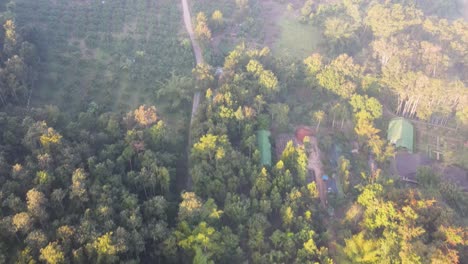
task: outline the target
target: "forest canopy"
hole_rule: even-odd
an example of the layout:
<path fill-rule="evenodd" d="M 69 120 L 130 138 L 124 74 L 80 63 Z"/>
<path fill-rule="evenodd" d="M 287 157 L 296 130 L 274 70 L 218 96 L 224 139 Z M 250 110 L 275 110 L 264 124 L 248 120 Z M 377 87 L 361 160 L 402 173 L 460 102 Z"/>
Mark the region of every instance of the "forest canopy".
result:
<path fill-rule="evenodd" d="M 296 1 L 226 0 L 155 0 L 75 1 L 29 0 L 0 0 L 0 263 L 402 263 L 468 263 L 468 237 L 468 24 L 461 10 L 468 10 L 460 1 L 300 0 Z M 414 152 L 386 139 L 389 122 L 403 119 L 414 131 Z M 278 46 L 296 42 L 302 45 L 289 45 L 284 53 Z M 303 41 L 311 33 L 315 43 Z"/>

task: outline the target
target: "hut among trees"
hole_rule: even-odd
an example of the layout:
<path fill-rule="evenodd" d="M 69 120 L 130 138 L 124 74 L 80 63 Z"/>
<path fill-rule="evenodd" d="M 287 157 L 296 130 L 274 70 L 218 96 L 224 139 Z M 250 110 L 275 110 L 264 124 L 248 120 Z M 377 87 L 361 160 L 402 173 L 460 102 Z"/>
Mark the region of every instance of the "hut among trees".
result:
<path fill-rule="evenodd" d="M 301 126 L 297 128 L 295 132 L 295 137 L 298 143 L 303 144 L 305 136 L 310 137 L 314 135 L 314 131 L 312 128 L 304 126 Z"/>
<path fill-rule="evenodd" d="M 414 135 L 414 129 L 412 124 L 407 120 L 403 118 L 395 118 L 390 121 L 388 128 L 387 135 L 387 140 L 394 144 L 396 148 L 405 148 L 411 153 L 413 153 Z"/>
<path fill-rule="evenodd" d="M 265 166 L 271 166 L 272 162 L 271 149 L 270 135 L 270 131 L 266 130 L 259 130 L 257 133 L 257 140 L 258 148 L 260 152 L 260 156 L 261 164 Z"/>

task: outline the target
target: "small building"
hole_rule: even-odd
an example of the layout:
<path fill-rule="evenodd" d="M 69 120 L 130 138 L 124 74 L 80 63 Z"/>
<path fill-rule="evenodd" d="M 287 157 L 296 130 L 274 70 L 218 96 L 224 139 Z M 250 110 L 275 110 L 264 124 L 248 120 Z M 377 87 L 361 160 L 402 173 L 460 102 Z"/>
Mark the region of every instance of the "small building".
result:
<path fill-rule="evenodd" d="M 304 138 L 306 137 L 310 137 L 314 135 L 314 131 L 312 128 L 304 126 L 301 126 L 297 128 L 295 132 L 295 137 L 298 143 L 303 144 L 304 142 Z"/>
<path fill-rule="evenodd" d="M 396 148 L 407 148 L 408 152 L 413 153 L 414 131 L 413 125 L 407 120 L 403 118 L 395 118 L 390 121 L 387 132 L 387 140 L 396 146 Z"/>
<path fill-rule="evenodd" d="M 257 131 L 257 142 L 258 148 L 260 152 L 260 156 L 261 164 L 265 166 L 271 166 L 272 162 L 271 144 L 270 139 L 270 135 L 271 135 L 270 131 L 264 130 L 261 130 Z"/>

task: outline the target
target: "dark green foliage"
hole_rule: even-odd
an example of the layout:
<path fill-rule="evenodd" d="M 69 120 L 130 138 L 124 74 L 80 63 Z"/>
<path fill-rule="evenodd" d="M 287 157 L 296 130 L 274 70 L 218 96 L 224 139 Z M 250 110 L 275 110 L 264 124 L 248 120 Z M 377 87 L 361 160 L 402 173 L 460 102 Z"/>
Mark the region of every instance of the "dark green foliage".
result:
<path fill-rule="evenodd" d="M 190 0 L 191 9 L 208 14 L 206 23 L 215 38 L 234 26 L 238 39 L 246 42 L 232 49 L 204 50 L 204 56 L 213 58 L 217 65 L 200 64 L 190 73 L 193 63 L 190 42 L 182 32 L 179 2 L 166 0 L 46 1 L 19 0 L 14 3 L 0 0 L 0 22 L 15 18 L 16 32 L 10 22 L 0 29 L 0 246 L 0 263 L 215 263 L 466 263 L 466 231 L 467 194 L 428 167 L 420 168 L 416 176 L 419 186 L 406 186 L 403 181 L 389 177 L 388 160 L 394 154 L 381 133 L 392 108 L 401 115 L 426 119 L 432 116 L 457 117 L 450 121 L 464 128 L 466 108 L 464 79 L 466 64 L 466 22 L 448 21 L 423 15 L 449 13 L 451 8 L 433 11 L 444 4 L 436 0 L 419 11 L 413 1 L 306 1 L 301 11 L 301 20 L 322 26 L 328 50 L 300 60 L 271 56 L 269 48 L 250 48 L 252 42 L 261 42 L 263 37 L 261 13 L 266 4 L 258 0 L 214 1 Z M 255 131 L 268 129 L 274 146 L 280 135 L 293 138 L 295 126 L 309 125 L 314 128 L 311 138 L 302 145 L 290 141 L 270 164 L 262 166 Z M 313 179 L 308 157 L 313 152 L 310 147 L 315 139 L 322 154 L 316 162 L 324 163 L 323 170 L 343 193 L 328 193 L 328 187 Z M 202 98 L 189 132 L 189 110 L 194 92 L 199 92 Z M 342 150 L 332 159 L 326 154 L 339 145 Z M 23 108 L 33 87 L 32 107 Z M 230 47 L 236 45 L 223 36 L 222 43 Z M 206 38 L 204 48 L 210 49 L 212 39 Z M 213 70 L 222 62 L 222 74 Z"/>
<path fill-rule="evenodd" d="M 175 183 L 176 160 L 182 157 L 168 149 L 176 149 L 177 143 L 170 138 L 169 128 L 161 121 L 147 127 L 138 126 L 131 112 L 128 116 L 95 111 L 82 113 L 66 127 L 58 125 L 53 128 L 43 121 L 37 121 L 27 116 L 23 122 L 14 117 L 9 117 L 15 113 L 1 113 L 0 126 L 3 132 L 0 137 L 3 146 L 0 150 L 0 171 L 6 171 L 0 176 L 2 205 L 2 240 L 9 243 L 1 248 L 7 262 L 22 258 L 42 259 L 63 259 L 67 261 L 81 259 L 86 262 L 112 262 L 119 259 L 140 261 L 155 256 L 149 252 L 155 250 L 161 259 L 163 242 L 169 233 L 168 214 L 171 206 L 168 202 L 175 198 L 168 192 Z M 30 114 L 40 116 L 41 108 Z M 51 120 L 50 114 L 44 119 Z"/>

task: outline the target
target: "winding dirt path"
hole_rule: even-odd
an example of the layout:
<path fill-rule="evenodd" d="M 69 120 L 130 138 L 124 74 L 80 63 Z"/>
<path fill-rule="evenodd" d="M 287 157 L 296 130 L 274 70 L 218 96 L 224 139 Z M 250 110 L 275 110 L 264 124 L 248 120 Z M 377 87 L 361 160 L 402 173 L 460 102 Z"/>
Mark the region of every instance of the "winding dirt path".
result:
<path fill-rule="evenodd" d="M 187 0 L 182 0 L 183 13 L 183 17 L 186 29 L 189 35 L 191 42 L 196 62 L 196 64 L 200 64 L 204 63 L 201 49 L 196 40 L 195 35 L 193 29 L 191 17 L 190 12 L 188 5 Z M 196 91 L 194 95 L 192 108 L 191 119 L 190 124 L 192 124 L 200 102 L 200 92 Z"/>
<path fill-rule="evenodd" d="M 309 156 L 308 157 L 308 169 L 313 170 L 314 172 L 320 199 L 322 205 L 326 208 L 327 206 L 327 188 L 326 184 L 322 178 L 323 174 L 323 165 L 321 159 L 321 155 L 320 150 L 318 146 L 317 137 L 310 137 L 310 143 L 311 147 Z"/>
<path fill-rule="evenodd" d="M 201 49 L 196 40 L 195 35 L 193 29 L 191 17 L 189 8 L 187 0 L 182 0 L 183 16 L 185 27 L 189 35 L 191 42 L 196 62 L 196 64 L 203 64 L 204 62 Z M 193 122 L 196 113 L 197 113 L 200 101 L 200 93 L 201 92 L 197 91 L 194 93 L 193 100 L 189 132 L 188 147 L 187 149 L 188 153 L 188 170 L 190 170 L 190 161 L 191 135 L 191 126 Z M 186 188 L 191 191 L 193 183 L 192 178 L 189 171 L 187 179 L 187 183 Z"/>

